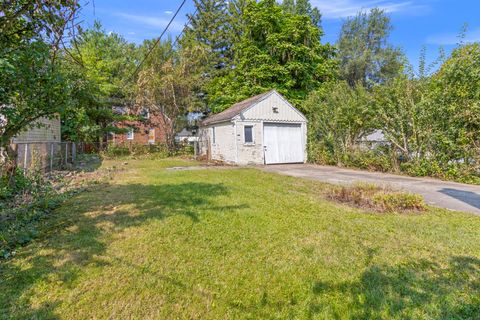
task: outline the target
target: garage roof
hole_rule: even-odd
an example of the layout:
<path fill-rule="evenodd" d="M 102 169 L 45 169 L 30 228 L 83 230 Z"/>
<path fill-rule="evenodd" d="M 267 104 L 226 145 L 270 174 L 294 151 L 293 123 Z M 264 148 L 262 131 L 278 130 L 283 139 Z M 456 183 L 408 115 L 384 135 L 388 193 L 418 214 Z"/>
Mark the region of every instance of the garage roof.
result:
<path fill-rule="evenodd" d="M 243 111 L 249 108 L 267 97 L 276 90 L 269 90 L 271 91 L 254 96 L 242 101 L 235 104 L 229 108 L 217 114 L 212 115 L 205 119 L 202 123 L 202 125 L 207 125 L 224 121 L 230 120 L 241 113 Z"/>

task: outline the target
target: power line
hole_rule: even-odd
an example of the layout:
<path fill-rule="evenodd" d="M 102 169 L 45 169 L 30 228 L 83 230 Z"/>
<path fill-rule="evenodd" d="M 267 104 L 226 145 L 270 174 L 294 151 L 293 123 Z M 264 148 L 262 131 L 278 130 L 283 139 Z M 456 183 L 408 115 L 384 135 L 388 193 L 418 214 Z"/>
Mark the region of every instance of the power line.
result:
<path fill-rule="evenodd" d="M 191 21 L 192 21 L 192 17 L 195 16 L 198 11 L 198 8 L 196 8 L 193 14 L 189 16 L 188 17 L 188 21 L 185 23 L 183 28 L 181 32 L 177 36 L 175 39 L 175 40 L 172 45 L 172 49 L 174 48 L 179 39 L 187 28 Z"/>
<path fill-rule="evenodd" d="M 178 7 L 176 11 L 165 28 L 161 34 L 156 40 L 145 56 L 139 64 L 133 73 L 131 77 L 134 77 L 140 69 L 141 67 L 145 61 L 155 48 L 160 42 L 162 38 L 167 31 L 170 26 L 186 2 L 186 0 L 183 0 L 179 7 Z"/>

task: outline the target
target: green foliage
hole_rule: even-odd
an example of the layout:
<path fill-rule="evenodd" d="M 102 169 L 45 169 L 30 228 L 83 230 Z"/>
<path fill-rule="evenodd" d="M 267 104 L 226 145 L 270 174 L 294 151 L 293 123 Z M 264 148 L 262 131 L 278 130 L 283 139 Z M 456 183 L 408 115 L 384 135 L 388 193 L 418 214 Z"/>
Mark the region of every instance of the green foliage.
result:
<path fill-rule="evenodd" d="M 173 50 L 171 41 L 166 41 L 158 45 L 151 53 L 150 57 L 145 63 L 138 76 L 136 98 L 136 104 L 149 108 L 151 112 L 163 118 L 163 128 L 166 142 L 172 151 L 175 147 L 175 133 L 182 129 L 185 124 L 185 115 L 189 112 L 194 112 L 202 109 L 202 98 L 198 94 L 202 87 L 202 71 L 208 60 L 208 53 L 202 45 L 192 45 L 183 47 L 178 50 Z M 148 45 L 148 42 L 143 45 Z"/>
<path fill-rule="evenodd" d="M 91 29 L 82 30 L 77 38 L 73 40 L 71 44 L 72 48 L 64 50 L 64 62 L 63 67 L 70 80 L 75 99 L 62 114 L 62 135 L 65 140 L 95 142 L 102 138 L 109 132 L 121 133 L 112 123 L 128 119 L 125 115 L 116 114 L 111 107 L 128 105 L 134 93 L 134 81 L 132 75 L 136 66 L 137 50 L 134 45 L 129 43 L 116 33 L 107 33 L 98 21 Z"/>
<path fill-rule="evenodd" d="M 435 135 L 435 146 L 438 160 L 444 163 L 453 160 L 474 164 L 479 171 L 480 163 L 480 46 L 479 42 L 459 47 L 452 52 L 451 58 L 447 59 L 440 69 L 432 78 L 431 88 L 432 94 L 432 103 L 435 107 L 436 112 L 434 124 Z"/>
<path fill-rule="evenodd" d="M 235 67 L 230 73 L 223 77 L 213 79 L 209 86 L 209 101 L 211 109 L 215 112 L 221 111 L 233 103 L 256 94 L 275 88 L 294 104 L 299 105 L 306 97 L 309 91 L 316 89 L 324 82 L 334 76 L 333 64 L 330 58 L 333 51 L 331 47 L 320 43 L 321 30 L 314 25 L 309 17 L 285 12 L 275 1 L 264 0 L 259 2 L 250 1 L 245 8 L 244 14 L 245 28 L 235 51 Z"/>
<path fill-rule="evenodd" d="M 105 151 L 102 152 L 102 156 L 107 159 L 126 158 L 130 158 L 135 159 L 139 158 L 160 159 L 177 156 L 189 156 L 193 155 L 193 147 L 186 144 L 177 144 L 174 150 L 170 149 L 166 144 L 151 144 L 145 145 L 134 143 L 124 143 L 122 144 L 109 144 Z"/>
<path fill-rule="evenodd" d="M 320 28 L 321 20 L 321 14 L 317 7 L 312 7 L 310 0 L 282 0 L 282 7 L 284 11 L 289 13 L 308 16 L 311 19 L 312 23 Z"/>
<path fill-rule="evenodd" d="M 58 50 L 66 26 L 73 18 L 78 7 L 77 1 L 57 0 L 49 1 L 40 5 L 31 1 L 16 0 L 4 2 L 0 4 L 0 64 L 0 149 L 2 153 L 2 160 L 5 160 L 4 151 L 8 146 L 12 137 L 25 130 L 35 125 L 35 121 L 42 117 L 52 117 L 69 105 L 71 97 L 68 81 L 59 68 L 58 59 Z"/>
<path fill-rule="evenodd" d="M 310 142 L 316 141 L 320 143 L 322 152 L 326 153 L 326 163 L 333 164 L 342 164 L 345 155 L 356 148 L 358 141 L 373 131 L 376 127 L 376 114 L 375 105 L 371 95 L 363 86 L 358 85 L 354 88 L 350 87 L 345 81 L 329 83 L 318 90 L 311 93 L 303 107 L 309 119 Z"/>
<path fill-rule="evenodd" d="M 400 75 L 386 83 L 374 86 L 367 91 L 360 83 L 351 88 L 345 83 L 326 86 L 312 93 L 304 106 L 310 121 L 309 148 L 311 162 L 348 166 L 385 171 L 400 171 L 417 176 L 429 176 L 466 182 L 480 183 L 480 177 L 480 82 L 480 44 L 472 44 L 458 47 L 441 67 L 439 71 L 431 76 L 425 76 L 426 66 L 422 67 L 421 77 Z M 369 144 L 361 139 L 374 130 L 383 133 L 386 143 L 379 146 Z"/>
<path fill-rule="evenodd" d="M 403 55 L 399 49 L 393 47 L 387 43 L 388 38 L 392 28 L 389 18 L 384 11 L 374 7 L 369 13 L 363 11 L 359 12 L 355 17 L 349 18 L 343 24 L 337 45 L 338 49 L 338 58 L 340 67 L 339 71 L 341 78 L 346 80 L 352 87 L 359 83 L 368 88 L 374 84 L 382 84 L 387 82 L 400 74 L 403 66 Z"/>
<path fill-rule="evenodd" d="M 426 153 L 431 151 L 432 128 L 436 111 L 434 109 L 429 99 L 428 83 L 428 79 L 409 79 L 405 76 L 400 76 L 387 84 L 374 88 L 374 98 L 377 110 L 376 114 L 378 126 L 382 131 L 388 141 L 392 144 L 392 148 L 406 160 L 425 157 Z"/>

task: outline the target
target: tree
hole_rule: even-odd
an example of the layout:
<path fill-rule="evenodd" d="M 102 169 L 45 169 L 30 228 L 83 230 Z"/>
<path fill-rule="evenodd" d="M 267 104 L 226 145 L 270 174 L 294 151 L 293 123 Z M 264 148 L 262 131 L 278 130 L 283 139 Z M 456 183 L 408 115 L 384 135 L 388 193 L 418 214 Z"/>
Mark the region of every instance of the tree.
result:
<path fill-rule="evenodd" d="M 451 161 L 463 161 L 463 163 L 470 164 L 478 170 L 480 163 L 480 51 L 480 43 L 474 43 L 466 45 L 462 45 L 455 49 L 437 73 L 433 75 L 431 91 L 433 103 L 435 110 L 435 146 L 437 158 L 444 163 Z"/>
<path fill-rule="evenodd" d="M 253 0 L 247 4 L 244 15 L 245 23 L 245 29 L 235 52 L 235 68 L 223 77 L 215 79 L 209 86 L 209 101 L 211 108 L 215 111 L 220 111 L 235 102 L 250 96 L 274 88 L 283 94 L 298 107 L 310 91 L 316 89 L 323 82 L 333 77 L 334 66 L 331 57 L 333 52 L 330 46 L 320 44 L 321 31 L 315 26 L 308 17 L 284 12 L 281 7 L 272 0 L 264 0 L 257 3 Z"/>
<path fill-rule="evenodd" d="M 64 75 L 59 71 L 57 58 L 64 34 L 73 22 L 79 6 L 75 0 L 54 0 L 45 2 L 18 0 L 4 2 L 0 6 L 0 70 L 0 161 L 3 165 L 14 151 L 9 148 L 11 139 L 19 133 L 36 125 L 38 119 L 44 117 L 52 117 L 68 105 L 70 96 L 68 83 L 65 83 Z"/>
<path fill-rule="evenodd" d="M 168 147 L 173 150 L 175 146 L 175 133 L 180 129 L 178 125 L 188 112 L 198 110 L 201 103 L 201 98 L 196 95 L 200 83 L 199 78 L 201 76 L 200 72 L 208 58 L 208 54 L 203 46 L 193 46 L 185 47 L 177 51 L 173 51 L 171 41 L 167 41 L 156 47 L 140 72 L 137 84 L 138 88 L 136 100 L 137 105 L 146 107 L 152 112 L 162 117 L 164 125 L 163 127 Z"/>
<path fill-rule="evenodd" d="M 329 164 L 341 165 L 345 159 L 349 154 L 357 149 L 359 141 L 365 136 L 371 133 L 377 128 L 375 104 L 371 94 L 361 85 L 352 88 L 344 81 L 331 82 L 312 92 L 304 104 L 304 110 L 309 120 L 309 144 L 311 157 L 319 157 L 323 159 L 314 159 Z M 320 148 L 320 154 L 315 149 L 315 148 Z"/>
<path fill-rule="evenodd" d="M 370 88 L 374 84 L 382 84 L 394 78 L 401 73 L 403 64 L 403 56 L 400 50 L 389 45 L 387 41 L 392 28 L 389 18 L 383 10 L 375 8 L 368 13 L 363 11 L 358 13 L 355 17 L 347 19 L 343 24 L 337 45 L 338 49 L 338 57 L 340 68 L 340 76 L 352 86 L 358 83 Z"/>
<path fill-rule="evenodd" d="M 205 86 L 210 80 L 223 74 L 231 67 L 232 57 L 231 46 L 232 32 L 233 30 L 230 25 L 228 11 L 229 7 L 233 9 L 235 5 L 235 1 L 231 4 L 221 0 L 193 0 L 196 10 L 194 15 L 187 15 L 191 23 L 187 28 L 180 42 L 183 49 L 188 50 L 195 47 L 202 46 L 208 53 L 208 58 L 205 62 L 204 66 L 198 70 L 199 74 L 204 76 L 197 78 L 202 83 L 198 88 L 197 95 L 202 96 L 205 102 L 206 96 L 206 90 Z"/>
<path fill-rule="evenodd" d="M 72 41 L 68 54 L 65 51 L 66 64 L 65 68 L 72 81 L 75 92 L 75 103 L 62 114 L 63 126 L 63 137 L 69 140 L 98 141 L 102 142 L 108 132 L 120 132 L 112 123 L 125 119 L 124 115 L 119 115 L 114 112 L 112 106 L 129 106 L 134 93 L 135 80 L 133 76 L 137 52 L 136 48 L 116 33 L 106 33 L 99 22 L 95 22 L 93 28 L 81 31 L 77 38 Z"/>
<path fill-rule="evenodd" d="M 310 17 L 312 21 L 312 23 L 320 28 L 321 22 L 321 14 L 317 7 L 312 7 L 310 0 L 283 0 L 282 5 L 285 12 L 294 14 L 303 15 Z"/>
<path fill-rule="evenodd" d="M 386 85 L 382 86 L 378 86 L 374 88 L 374 95 L 377 113 L 378 127 L 384 134 L 386 139 L 390 142 L 395 154 L 401 154 L 404 161 L 423 158 L 431 152 L 432 135 L 433 125 L 435 116 L 430 104 L 428 89 L 428 78 L 416 79 L 414 78 L 410 79 L 406 76 L 401 75 Z"/>

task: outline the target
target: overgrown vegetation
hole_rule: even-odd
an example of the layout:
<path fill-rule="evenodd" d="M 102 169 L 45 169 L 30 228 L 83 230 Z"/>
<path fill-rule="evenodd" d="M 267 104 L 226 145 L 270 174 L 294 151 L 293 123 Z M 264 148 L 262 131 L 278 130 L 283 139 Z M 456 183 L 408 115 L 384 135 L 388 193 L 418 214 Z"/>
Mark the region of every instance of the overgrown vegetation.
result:
<path fill-rule="evenodd" d="M 86 190 L 90 187 L 104 181 L 108 181 L 111 177 L 111 173 L 118 170 L 114 168 L 109 168 L 95 172 L 94 171 L 101 163 L 96 155 L 82 155 L 78 160 L 78 166 L 75 171 L 55 171 L 45 175 L 41 170 L 33 168 L 26 172 L 18 168 L 13 176 L 4 176 L 0 182 L 0 259 L 10 257 L 18 247 L 26 244 L 39 235 L 43 223 L 53 212 L 56 208 L 73 195 Z"/>
<path fill-rule="evenodd" d="M 327 198 L 339 202 L 348 204 L 357 207 L 380 212 L 395 212 L 399 213 L 406 212 L 415 212 L 427 210 L 423 198 L 419 195 L 397 191 L 396 191 L 388 187 L 382 187 L 372 184 L 353 184 L 355 185 L 350 185 L 332 188 L 327 191 Z"/>
<path fill-rule="evenodd" d="M 478 43 L 459 45 L 446 61 L 441 54 L 437 62 L 441 65 L 438 71 L 429 74 L 423 50 L 420 61 L 420 70 L 416 75 L 404 61 L 402 69 L 398 65 L 400 59 L 397 51 L 385 45 L 391 25 L 383 12 L 372 10 L 369 14 L 361 13 L 357 17 L 347 21 L 340 39 L 339 57 L 351 57 L 342 59 L 340 79 L 311 93 L 304 106 L 310 120 L 310 137 L 309 142 L 310 160 L 319 163 L 355 167 L 382 171 L 403 172 L 411 175 L 436 177 L 472 183 L 480 183 L 480 117 L 480 75 L 480 48 Z M 357 41 L 356 33 L 362 35 L 369 33 L 368 38 L 377 39 L 376 49 L 365 49 L 364 41 Z M 371 141 L 373 132 L 382 141 Z M 391 60 L 385 59 L 386 54 Z"/>
<path fill-rule="evenodd" d="M 186 144 L 179 144 L 173 149 L 164 144 L 152 144 L 144 145 L 133 143 L 124 143 L 120 144 L 109 144 L 105 150 L 101 152 L 102 157 L 107 159 L 124 158 L 144 158 L 144 157 L 160 159 L 171 157 L 193 156 L 193 146 Z"/>

